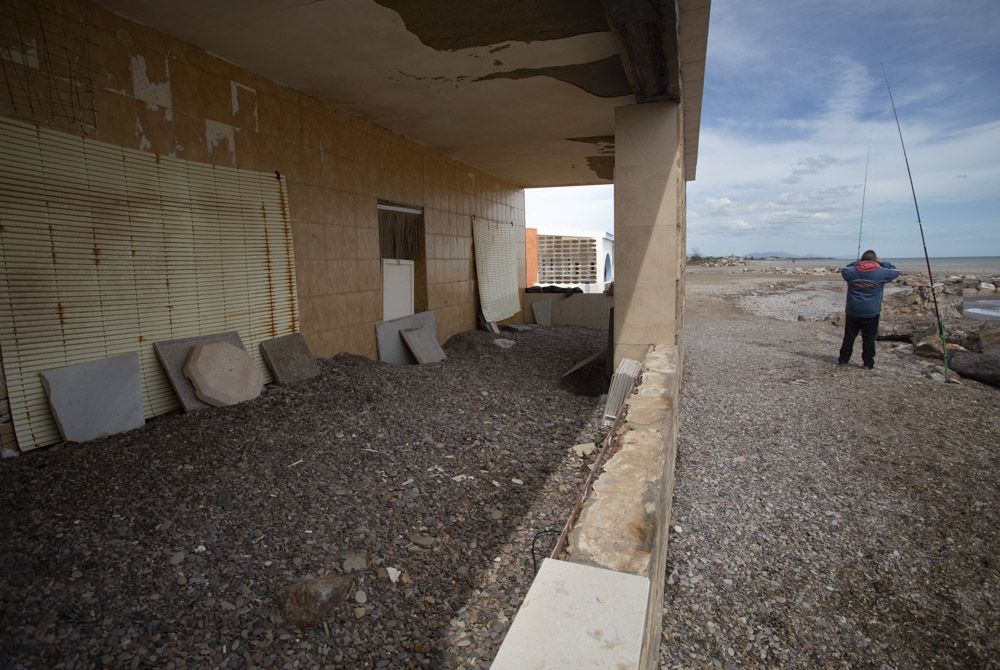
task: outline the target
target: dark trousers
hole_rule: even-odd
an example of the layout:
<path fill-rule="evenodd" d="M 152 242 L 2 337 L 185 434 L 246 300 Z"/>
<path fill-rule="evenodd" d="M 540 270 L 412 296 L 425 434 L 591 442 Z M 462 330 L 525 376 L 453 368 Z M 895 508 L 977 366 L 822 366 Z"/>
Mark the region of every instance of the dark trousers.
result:
<path fill-rule="evenodd" d="M 873 367 L 875 355 L 875 344 L 879 321 L 879 314 L 873 317 L 865 318 L 846 316 L 845 328 L 843 342 L 840 350 L 838 362 L 842 364 L 848 363 L 852 355 L 855 339 L 860 331 L 862 338 L 862 359 L 866 367 Z"/>

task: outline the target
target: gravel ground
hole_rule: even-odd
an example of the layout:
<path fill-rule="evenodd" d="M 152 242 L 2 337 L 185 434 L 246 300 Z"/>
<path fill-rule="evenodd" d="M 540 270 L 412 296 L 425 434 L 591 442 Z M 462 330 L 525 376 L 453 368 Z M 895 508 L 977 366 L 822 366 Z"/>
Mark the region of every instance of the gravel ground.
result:
<path fill-rule="evenodd" d="M 601 365 L 583 371 L 572 389 L 559 379 L 562 370 L 604 344 L 604 333 L 582 329 L 537 327 L 531 332 L 502 334 L 517 345 L 504 351 L 481 331 L 456 336 L 447 344 L 448 361 L 431 366 L 388 366 L 345 354 L 321 363 L 323 376 L 291 388 L 270 387 L 259 399 L 236 407 L 160 417 L 138 431 L 96 442 L 30 453 L 0 465 L 0 668 L 124 667 L 129 668 L 242 667 L 487 667 L 533 577 L 531 544 L 539 531 L 560 528 L 587 472 L 569 447 L 599 438 Z M 356 573 L 356 594 L 325 625 L 304 632 L 283 623 L 272 598 L 278 590 L 304 577 L 345 571 L 358 562 L 359 553 L 365 566 Z M 555 534 L 538 538 L 538 557 L 550 550 Z M 426 549 L 406 538 L 414 532 L 434 539 Z M 385 577 L 388 566 L 403 573 L 394 584 Z"/>
<path fill-rule="evenodd" d="M 764 287 L 770 278 L 738 277 L 721 272 L 694 272 L 688 275 L 685 332 L 685 369 L 677 477 L 668 560 L 661 666 L 667 668 L 1000 667 L 1000 532 L 997 525 L 1000 428 L 1000 392 L 971 381 L 949 386 L 926 379 L 923 363 L 881 342 L 874 372 L 865 371 L 857 360 L 843 369 L 835 365 L 841 331 L 822 323 L 775 320 L 740 310 L 738 294 Z"/>

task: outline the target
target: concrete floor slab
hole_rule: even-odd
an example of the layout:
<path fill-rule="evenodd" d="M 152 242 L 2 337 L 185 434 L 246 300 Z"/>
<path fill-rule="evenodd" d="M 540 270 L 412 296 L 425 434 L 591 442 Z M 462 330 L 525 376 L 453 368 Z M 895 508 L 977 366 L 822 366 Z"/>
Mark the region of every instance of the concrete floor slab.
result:
<path fill-rule="evenodd" d="M 649 583 L 648 578 L 569 562 L 545 559 L 535 578 L 492 666 L 493 670 L 581 670 L 587 668 L 633 669 L 639 667 L 644 632 Z"/>
<path fill-rule="evenodd" d="M 139 358 L 136 352 L 101 360 L 83 363 L 45 371 L 41 373 L 52 411 L 64 440 L 76 442 L 84 442 L 142 427 L 144 420 Z"/>
<path fill-rule="evenodd" d="M 261 353 L 271 371 L 275 381 L 281 385 L 289 385 L 315 377 L 321 373 L 315 358 L 309 350 L 301 333 L 295 333 L 260 342 Z"/>
<path fill-rule="evenodd" d="M 437 335 L 437 320 L 435 311 L 431 310 L 384 322 L 376 325 L 376 337 L 379 356 L 380 361 L 401 364 L 415 364 L 417 361 L 406 346 L 400 334 L 401 330 L 426 328 Z"/>
<path fill-rule="evenodd" d="M 420 364 L 434 363 L 445 360 L 446 356 L 444 351 L 438 342 L 436 332 L 426 328 L 406 329 L 399 331 L 407 347 Z"/>

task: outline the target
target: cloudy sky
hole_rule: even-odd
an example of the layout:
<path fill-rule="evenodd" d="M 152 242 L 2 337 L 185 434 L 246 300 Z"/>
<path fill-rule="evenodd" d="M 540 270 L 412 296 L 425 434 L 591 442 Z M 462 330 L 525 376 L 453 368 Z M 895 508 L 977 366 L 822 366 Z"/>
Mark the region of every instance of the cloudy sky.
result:
<path fill-rule="evenodd" d="M 697 181 L 688 184 L 688 250 L 714 255 L 763 251 L 849 256 L 856 252 L 866 157 L 871 147 L 862 246 L 876 248 L 883 257 L 914 257 L 922 252 L 902 154 L 880 65 L 885 65 L 900 116 L 931 256 L 1000 255 L 1000 3 L 996 0 L 741 1 L 713 0 Z M 527 191 L 528 225 L 552 232 L 569 232 L 572 228 L 612 230 L 612 186 L 571 189 L 539 189 Z"/>

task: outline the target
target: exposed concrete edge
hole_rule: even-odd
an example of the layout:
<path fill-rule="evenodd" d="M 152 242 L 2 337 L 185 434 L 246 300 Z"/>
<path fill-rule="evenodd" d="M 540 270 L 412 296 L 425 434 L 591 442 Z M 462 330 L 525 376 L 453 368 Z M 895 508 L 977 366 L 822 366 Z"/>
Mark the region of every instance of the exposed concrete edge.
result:
<path fill-rule="evenodd" d="M 666 563 L 666 551 L 674 482 L 674 470 L 676 459 L 677 403 L 679 391 L 679 351 L 677 346 L 661 345 L 651 350 L 643 363 L 643 376 L 636 393 L 628 399 L 625 424 L 617 440 L 618 450 L 605 466 L 588 499 L 570 536 L 570 556 L 568 560 L 647 577 L 650 581 L 649 599 L 647 603 L 641 668 L 656 668 L 662 627 L 662 604 Z"/>
<path fill-rule="evenodd" d="M 568 561 L 647 578 L 649 583 L 642 635 L 642 652 L 637 668 L 652 670 L 658 666 L 658 654 L 662 628 L 662 607 L 665 576 L 667 542 L 673 492 L 676 455 L 677 405 L 679 390 L 679 347 L 672 345 L 659 345 L 649 351 L 643 364 L 642 379 L 636 391 L 627 401 L 626 417 L 616 441 L 618 450 L 606 463 L 570 535 Z M 500 649 L 520 649 L 518 667 L 547 669 L 580 667 L 562 662 L 567 660 L 549 648 L 529 653 L 513 626 Z M 558 602 L 540 603 L 536 600 L 531 604 L 534 610 L 547 610 L 554 626 L 562 622 Z M 592 613 L 594 625 L 614 613 L 596 608 Z"/>

